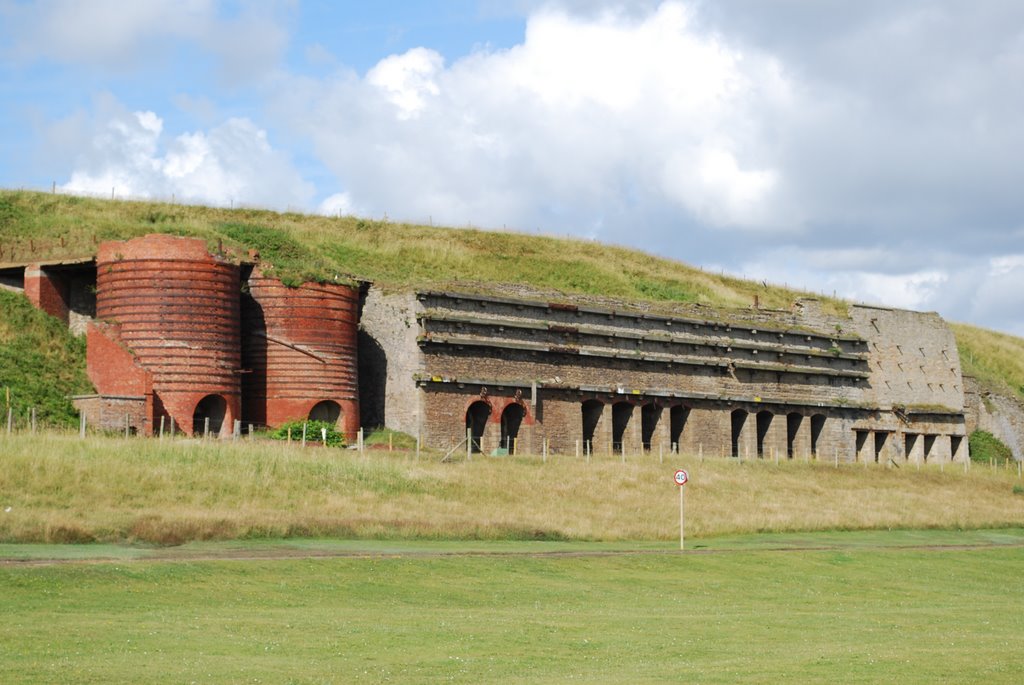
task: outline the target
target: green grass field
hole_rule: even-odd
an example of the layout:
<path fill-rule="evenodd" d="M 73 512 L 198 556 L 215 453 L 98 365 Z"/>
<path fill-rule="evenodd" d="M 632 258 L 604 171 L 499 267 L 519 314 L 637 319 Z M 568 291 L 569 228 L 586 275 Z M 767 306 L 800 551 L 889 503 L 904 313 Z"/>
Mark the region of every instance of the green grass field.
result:
<path fill-rule="evenodd" d="M 451 543 L 413 545 L 413 549 L 363 550 L 363 557 L 84 562 L 35 566 L 0 564 L 0 683 L 165 683 L 602 682 L 799 683 L 952 682 L 1019 683 L 1024 677 L 1024 662 L 1017 652 L 1024 625 L 1024 597 L 1014 581 L 1024 560 L 1023 531 L 1001 532 L 1012 546 L 971 549 L 885 549 L 885 538 L 906 542 L 905 533 L 800 535 L 800 545 L 833 547 L 814 551 L 646 552 L 565 556 L 536 555 L 568 543 L 508 543 L 476 544 L 478 554 L 453 556 Z M 949 544 L 957 536 L 943 531 L 913 533 L 913 544 Z M 755 542 L 734 539 L 741 549 Z"/>

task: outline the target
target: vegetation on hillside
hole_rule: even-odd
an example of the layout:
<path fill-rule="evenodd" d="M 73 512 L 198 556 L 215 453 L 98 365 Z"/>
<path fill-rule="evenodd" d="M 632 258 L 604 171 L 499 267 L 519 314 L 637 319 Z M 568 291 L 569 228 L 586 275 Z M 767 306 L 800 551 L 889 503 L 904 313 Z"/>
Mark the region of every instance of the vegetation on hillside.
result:
<path fill-rule="evenodd" d="M 951 325 L 956 337 L 963 373 L 976 377 L 983 386 L 989 389 L 1024 400 L 1024 339 L 1010 335 L 996 332 L 974 326 L 956 323 Z"/>
<path fill-rule="evenodd" d="M 242 258 L 253 248 L 273 267 L 272 273 L 286 282 L 368 280 L 388 289 L 425 288 L 489 291 L 511 287 L 536 291 L 643 301 L 661 308 L 690 304 L 748 308 L 756 301 L 762 307 L 783 309 L 806 293 L 717 274 L 634 250 L 590 241 L 520 233 L 446 228 L 346 217 L 329 217 L 248 209 L 232 209 L 137 201 L 117 201 L 24 191 L 0 190 L 0 263 L 49 258 L 89 257 L 102 240 L 126 239 L 150 232 L 205 238 L 212 249 Z M 960 323 L 954 325 L 965 373 L 976 376 L 985 387 L 1024 399 L 1024 340 Z M 826 310 L 839 314 L 847 310 L 844 301 L 820 297 Z"/>
<path fill-rule="evenodd" d="M 330 217 L 249 209 L 227 209 L 153 202 L 115 201 L 33 192 L 0 190 L 0 263 L 30 258 L 79 257 L 92 254 L 98 241 L 158 233 L 204 237 L 211 246 L 243 257 L 250 248 L 259 249 L 261 257 L 274 265 L 276 275 L 289 282 L 336 280 L 347 277 L 372 281 L 388 288 L 435 288 L 488 289 L 499 284 L 521 284 L 538 290 L 640 300 L 658 304 L 696 303 L 729 307 L 750 307 L 756 299 L 762 307 L 788 308 L 801 292 L 712 273 L 677 262 L 630 249 L 590 241 L 520 233 L 446 228 L 346 217 Z M 826 308 L 845 312 L 844 302 L 823 297 Z"/>
<path fill-rule="evenodd" d="M 1013 460 L 1012 449 L 991 433 L 986 431 L 976 430 L 969 435 L 969 448 L 971 460 L 977 462 L 991 462 L 1002 463 Z"/>
<path fill-rule="evenodd" d="M 42 424 L 67 424 L 76 421 L 76 413 L 67 395 L 94 392 L 85 372 L 85 339 L 72 336 L 65 325 L 35 308 L 22 295 L 0 289 L 0 409 L 6 422 L 8 392 L 16 421 L 24 425 L 32 407 L 36 408 L 38 422 Z"/>

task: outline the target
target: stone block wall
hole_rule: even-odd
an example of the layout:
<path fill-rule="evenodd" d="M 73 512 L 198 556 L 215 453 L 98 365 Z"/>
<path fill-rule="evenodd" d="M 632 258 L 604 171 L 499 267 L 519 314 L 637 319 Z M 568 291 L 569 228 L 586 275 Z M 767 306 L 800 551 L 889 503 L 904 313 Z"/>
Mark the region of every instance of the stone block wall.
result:
<path fill-rule="evenodd" d="M 679 449 L 688 452 L 749 458 L 898 461 L 910 460 L 966 458 L 960 371 L 951 332 L 936 315 L 854 306 L 848 319 L 824 315 L 814 302 L 801 302 L 792 312 L 738 311 L 711 318 L 657 314 L 617 305 L 596 307 L 568 303 L 437 292 L 389 295 L 370 289 L 363 312 L 363 329 L 380 347 L 386 360 L 385 424 L 423 437 L 426 444 L 450 448 L 465 440 L 467 425 L 484 450 L 509 434 L 500 419 L 509 402 L 520 401 L 528 410 L 516 440 L 521 449 L 570 453 L 591 449 L 598 454 Z"/>

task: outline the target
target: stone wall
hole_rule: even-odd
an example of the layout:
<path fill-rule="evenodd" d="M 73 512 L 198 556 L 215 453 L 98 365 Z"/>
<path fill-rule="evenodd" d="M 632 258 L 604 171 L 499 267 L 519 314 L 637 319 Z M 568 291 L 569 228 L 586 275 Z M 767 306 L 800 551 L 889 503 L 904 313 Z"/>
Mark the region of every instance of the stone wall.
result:
<path fill-rule="evenodd" d="M 824 314 L 815 301 L 803 301 L 787 313 L 758 310 L 717 311 L 714 316 L 665 315 L 606 301 L 599 305 L 431 292 L 387 296 L 371 288 L 363 311 L 363 328 L 386 358 L 384 400 L 386 425 L 415 434 L 420 431 L 426 444 L 451 449 L 467 440 L 478 450 L 511 449 L 599 454 L 679 450 L 726 456 L 888 461 L 965 459 L 963 387 L 951 332 L 937 315 L 867 307 L 851 307 L 849 319 Z"/>
<path fill-rule="evenodd" d="M 968 389 L 966 413 L 968 431 L 981 430 L 989 432 L 1010 447 L 1015 459 L 1024 461 L 1024 404 L 1015 398 L 982 390 L 975 379 L 971 377 L 964 377 Z"/>

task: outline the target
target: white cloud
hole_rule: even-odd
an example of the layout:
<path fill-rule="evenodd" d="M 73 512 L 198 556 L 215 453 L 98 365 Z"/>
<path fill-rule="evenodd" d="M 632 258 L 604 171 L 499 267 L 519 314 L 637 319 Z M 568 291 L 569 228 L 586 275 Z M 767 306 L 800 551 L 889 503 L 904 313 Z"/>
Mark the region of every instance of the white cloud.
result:
<path fill-rule="evenodd" d="M 688 221 L 703 221 L 718 226 L 753 228 L 783 225 L 798 218 L 780 192 L 784 183 L 763 145 L 755 114 L 789 106 L 790 89 L 779 65 L 760 53 L 740 51 L 694 28 L 690 11 L 680 3 L 668 2 L 642 17 L 607 11 L 581 17 L 553 9 L 540 10 L 529 18 L 524 43 L 508 50 L 476 53 L 447 65 L 435 51 L 419 48 L 383 59 L 361 79 L 347 72 L 328 79 L 289 79 L 281 81 L 276 112 L 286 125 L 309 136 L 321 161 L 334 172 L 353 201 L 370 212 L 459 225 L 468 224 L 593 232 L 607 226 L 620 228 L 637 206 L 663 209 Z"/>
<path fill-rule="evenodd" d="M 308 206 L 313 196 L 313 187 L 301 178 L 286 156 L 272 148 L 264 131 L 247 119 L 234 117 L 206 131 L 187 132 L 165 140 L 162 120 L 153 112 L 130 112 L 108 98 L 100 103 L 89 141 L 79 152 L 70 180 L 59 187 L 65 192 L 147 198 L 176 198 L 182 201 L 218 205 L 247 205 L 282 208 Z"/>
<path fill-rule="evenodd" d="M 53 0 L 45 3 L 17 5 L 8 8 L 0 37 L 6 36 L 7 47 L 0 50 L 16 58 L 29 61 L 43 59 L 79 66 L 91 65 L 114 70 L 129 70 L 150 62 L 157 57 L 167 57 L 183 40 L 217 57 L 222 77 L 231 82 L 249 79 L 264 74 L 277 63 L 287 44 L 287 33 L 273 4 L 245 4 L 237 14 L 226 18 L 216 0 Z"/>

